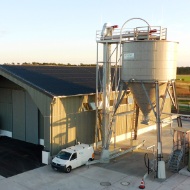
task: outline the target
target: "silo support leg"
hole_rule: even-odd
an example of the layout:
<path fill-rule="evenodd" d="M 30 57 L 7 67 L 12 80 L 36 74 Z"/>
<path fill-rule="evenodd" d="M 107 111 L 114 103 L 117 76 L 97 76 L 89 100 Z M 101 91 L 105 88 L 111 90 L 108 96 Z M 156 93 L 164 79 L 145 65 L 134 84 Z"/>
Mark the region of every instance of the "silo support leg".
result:
<path fill-rule="evenodd" d="M 139 112 L 139 107 L 136 103 L 136 108 L 135 113 L 136 111 L 135 117 L 135 121 L 134 134 L 134 140 L 137 140 L 138 124 Z"/>

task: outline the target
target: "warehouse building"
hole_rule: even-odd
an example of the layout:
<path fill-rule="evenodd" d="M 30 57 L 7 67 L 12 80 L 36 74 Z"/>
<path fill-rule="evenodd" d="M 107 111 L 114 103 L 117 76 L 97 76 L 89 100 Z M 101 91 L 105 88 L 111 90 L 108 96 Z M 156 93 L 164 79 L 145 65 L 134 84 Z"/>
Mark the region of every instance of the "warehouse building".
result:
<path fill-rule="evenodd" d="M 101 135 L 96 134 L 96 112 L 93 106 L 95 102 L 96 82 L 96 68 L 91 66 L 30 66 L 0 65 L 0 135 L 5 135 L 20 140 L 36 144 L 40 144 L 43 145 L 45 150 L 49 151 L 51 155 L 56 154 L 61 148 L 75 144 L 77 141 L 85 143 L 92 144 L 97 141 L 101 141 Z M 116 118 L 116 127 L 115 136 L 117 136 L 117 141 L 126 138 L 126 134 L 130 132 L 130 128 L 132 120 L 131 117 L 122 114 Z M 126 95 L 118 111 L 118 112 L 131 111 L 134 107 L 131 95 Z M 170 102 L 168 98 L 165 108 L 166 111 L 170 111 Z M 140 128 L 147 127 L 141 124 Z"/>

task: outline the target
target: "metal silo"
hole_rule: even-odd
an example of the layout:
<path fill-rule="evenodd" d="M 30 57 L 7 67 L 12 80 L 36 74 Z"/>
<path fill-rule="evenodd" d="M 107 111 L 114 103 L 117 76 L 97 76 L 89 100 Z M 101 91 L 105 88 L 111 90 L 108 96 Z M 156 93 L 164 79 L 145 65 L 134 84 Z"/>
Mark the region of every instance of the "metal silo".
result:
<path fill-rule="evenodd" d="M 175 89 L 176 70 L 178 42 L 167 41 L 167 29 L 160 26 L 151 26 L 144 19 L 138 18 L 133 18 L 126 21 L 120 29 L 117 29 L 117 25 L 110 26 L 106 22 L 101 31 L 97 31 L 96 36 L 97 46 L 96 99 L 96 107 L 97 123 L 100 123 L 102 134 L 102 151 L 101 160 L 109 160 L 109 147 L 114 130 L 113 128 L 117 114 L 117 110 L 125 95 L 129 90 L 133 95 L 135 102 L 135 107 L 132 114 L 135 121 L 132 127 L 131 134 L 134 133 L 132 140 L 137 140 L 138 123 L 139 107 L 144 116 L 143 123 L 148 124 L 150 111 L 154 113 L 155 119 L 155 123 L 157 130 L 157 178 L 165 178 L 165 164 L 163 160 L 161 132 L 162 124 L 161 116 L 167 96 L 169 96 L 178 113 L 178 107 Z M 133 28 L 123 28 L 131 20 L 139 20 L 144 22 L 146 26 L 142 26 Z M 113 84 L 115 84 L 115 99 L 113 105 L 110 104 L 110 95 L 112 91 Z M 111 68 L 115 67 L 115 81 L 112 80 L 111 73 Z M 99 107 L 100 96 L 102 93 L 102 108 Z M 127 111 L 121 114 L 131 115 L 131 111 Z M 99 50 L 103 50 L 103 54 L 101 57 Z M 100 73 L 101 66 L 103 71 L 102 76 Z M 103 48 L 99 48 L 99 44 L 103 46 Z M 171 92 L 171 87 L 173 91 Z"/>
<path fill-rule="evenodd" d="M 177 52 L 178 47 L 178 43 L 169 41 L 161 40 L 148 40 L 144 41 L 133 41 L 127 42 L 123 44 L 123 52 L 122 63 L 121 76 L 121 80 L 127 83 L 129 88 L 133 94 L 134 98 L 135 99 L 145 118 L 144 123 L 148 122 L 148 116 L 153 107 L 156 105 L 155 86 L 155 81 L 159 82 L 159 96 L 164 95 L 167 84 L 167 82 L 176 79 Z M 149 103 L 152 102 L 152 105 Z"/>

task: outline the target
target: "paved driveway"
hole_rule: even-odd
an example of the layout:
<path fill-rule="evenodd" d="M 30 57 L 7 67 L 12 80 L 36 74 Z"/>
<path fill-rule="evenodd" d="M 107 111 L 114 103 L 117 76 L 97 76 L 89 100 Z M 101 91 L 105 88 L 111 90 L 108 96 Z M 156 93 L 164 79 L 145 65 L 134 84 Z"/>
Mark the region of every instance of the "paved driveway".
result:
<path fill-rule="evenodd" d="M 65 173 L 57 172 L 52 169 L 50 165 L 42 167 L 23 173 L 7 178 L 0 178 L 0 189 L 5 190 L 34 190 L 38 189 L 43 190 L 124 190 L 129 189 L 131 190 L 138 189 L 141 182 L 143 176 L 147 170 L 144 164 L 144 153 L 146 147 L 142 147 L 142 148 L 131 153 L 128 153 L 118 158 L 113 160 L 107 164 L 98 164 L 89 166 L 83 166 L 79 168 L 72 170 L 70 174 Z M 145 189 L 150 190 L 189 190 L 190 184 L 190 177 L 167 171 L 167 179 L 163 180 L 155 179 L 153 175 L 150 175 L 145 181 Z M 163 143 L 164 159 L 167 159 L 168 153 L 171 149 L 172 139 L 170 127 L 165 127 L 163 130 Z M 145 134 L 139 136 L 139 141 L 146 139 L 145 146 L 149 146 L 155 144 L 156 138 L 156 131 L 152 131 Z M 127 142 L 122 142 L 117 145 L 125 146 Z M 189 123 L 186 124 L 190 127 Z"/>

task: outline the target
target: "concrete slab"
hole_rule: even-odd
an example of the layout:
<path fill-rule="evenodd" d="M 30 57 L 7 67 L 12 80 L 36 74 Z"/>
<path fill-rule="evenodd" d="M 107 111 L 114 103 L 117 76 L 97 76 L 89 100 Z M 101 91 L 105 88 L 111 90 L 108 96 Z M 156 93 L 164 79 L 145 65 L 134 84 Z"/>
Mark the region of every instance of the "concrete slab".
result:
<path fill-rule="evenodd" d="M 142 179 L 138 177 L 134 176 L 128 176 L 126 177 L 121 179 L 113 185 L 116 187 L 115 189 L 119 188 L 127 190 L 126 189 L 134 190 L 132 189 L 138 189 L 138 188 L 141 183 L 141 181 Z M 146 187 L 146 183 L 145 181 L 145 185 Z"/>
<path fill-rule="evenodd" d="M 88 176 L 89 179 L 92 179 L 100 183 L 101 182 L 110 182 L 114 183 L 120 179 L 126 176 L 127 175 L 120 172 L 112 171 L 99 167 L 93 166 L 92 166 L 91 167 L 83 172 L 82 171 L 79 175 L 78 173 L 79 176 L 84 176 L 82 177 Z M 93 173 L 92 171 L 93 168 Z M 108 174 L 109 172 L 109 176 Z"/>
<path fill-rule="evenodd" d="M 60 181 L 67 181 L 69 178 L 73 176 L 73 174 L 72 173 L 67 175 L 66 173 L 62 173 L 54 171 L 51 167 L 52 166 L 48 165 L 34 170 L 32 170 L 28 172 L 17 175 L 10 178 L 14 179 L 14 182 L 20 184 L 20 183 L 27 187 L 31 189 L 41 189 L 45 187 L 51 187 L 54 183 L 58 183 Z"/>
<path fill-rule="evenodd" d="M 174 188 L 179 186 L 179 184 L 183 183 L 188 177 L 187 176 L 183 176 L 176 173 L 169 178 L 165 180 L 162 184 L 162 186 L 167 187 L 169 189 L 174 189 Z"/>
<path fill-rule="evenodd" d="M 0 176 L 0 180 L 4 179 L 6 177 Z"/>
<path fill-rule="evenodd" d="M 94 190 L 101 190 L 105 189 L 120 190 L 128 189 L 133 190 L 138 188 L 141 182 L 141 178 L 137 176 L 128 175 L 105 168 L 101 168 L 98 166 L 91 166 L 89 169 L 85 166 L 72 171 L 70 174 L 62 173 L 52 170 L 50 166 L 46 166 L 41 168 L 40 168 L 24 173 L 5 179 L 0 180 L 0 186 L 2 190 L 7 189 L 5 190 L 14 189 L 24 190 L 28 189 L 33 190 L 39 189 L 46 190 L 53 190 L 57 189 L 71 190 L 80 189 L 85 190 L 89 189 Z M 159 189 L 163 190 L 174 189 L 189 189 L 190 181 L 190 177 L 184 176 L 178 174 L 174 174 L 173 176 L 164 181 L 159 181 L 151 177 L 145 180 L 145 185 L 146 189 L 154 190 Z M 112 185 L 106 186 L 101 185 L 101 182 L 108 182 Z"/>
<path fill-rule="evenodd" d="M 184 182 L 179 184 L 178 187 L 180 190 L 189 190 L 190 188 L 190 178 L 189 177 L 185 179 Z"/>
<path fill-rule="evenodd" d="M 21 183 L 16 183 L 11 179 L 7 179 L 9 180 L 3 179 L 5 180 L 0 180 L 0 186 L 2 190 L 14 190 L 12 189 L 17 190 L 28 190 L 28 187 L 26 187 Z"/>
<path fill-rule="evenodd" d="M 183 175 L 188 176 L 190 177 L 190 171 L 187 170 L 188 166 L 185 167 L 179 171 L 179 174 Z"/>
<path fill-rule="evenodd" d="M 80 189 L 85 190 L 90 189 L 94 190 L 99 188 L 100 187 L 99 183 L 98 183 L 94 180 L 89 178 L 77 175 L 73 175 L 73 174 L 68 177 L 69 178 L 62 180 L 64 179 L 58 179 L 60 180 L 55 179 L 50 184 L 49 183 L 47 188 L 47 185 L 42 186 L 38 185 L 36 188 L 32 188 L 35 190 L 36 189 L 47 190 L 45 189 L 53 190 L 58 189 L 71 190 Z"/>

